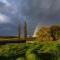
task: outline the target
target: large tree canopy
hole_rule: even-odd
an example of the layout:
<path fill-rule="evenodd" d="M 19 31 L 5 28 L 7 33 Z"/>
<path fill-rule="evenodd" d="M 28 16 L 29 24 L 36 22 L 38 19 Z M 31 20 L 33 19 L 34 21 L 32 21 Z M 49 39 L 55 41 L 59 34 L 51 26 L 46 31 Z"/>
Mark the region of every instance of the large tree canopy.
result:
<path fill-rule="evenodd" d="M 60 26 L 54 25 L 55 26 L 44 27 L 40 28 L 37 32 L 36 34 L 37 40 L 42 41 L 52 41 L 50 40 L 54 41 L 60 39 Z"/>

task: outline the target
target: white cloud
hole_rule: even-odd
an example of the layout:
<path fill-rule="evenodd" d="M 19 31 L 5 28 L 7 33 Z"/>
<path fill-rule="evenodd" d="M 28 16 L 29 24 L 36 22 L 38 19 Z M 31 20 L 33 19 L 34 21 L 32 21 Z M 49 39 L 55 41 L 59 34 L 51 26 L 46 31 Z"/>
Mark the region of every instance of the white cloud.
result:
<path fill-rule="evenodd" d="M 10 21 L 9 17 L 3 14 L 0 14 L 0 24 L 3 23 L 9 23 Z"/>
<path fill-rule="evenodd" d="M 6 4 L 6 6 L 10 6 L 10 3 L 6 0 L 0 0 L 0 2 L 2 2 Z"/>

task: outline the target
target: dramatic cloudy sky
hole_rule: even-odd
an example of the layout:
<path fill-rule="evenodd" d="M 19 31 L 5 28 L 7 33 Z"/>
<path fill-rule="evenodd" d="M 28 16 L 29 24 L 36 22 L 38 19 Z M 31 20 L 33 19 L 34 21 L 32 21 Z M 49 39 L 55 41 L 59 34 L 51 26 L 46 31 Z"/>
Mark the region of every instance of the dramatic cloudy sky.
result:
<path fill-rule="evenodd" d="M 25 16 L 28 18 L 26 18 L 28 22 L 28 34 L 31 34 L 29 35 L 33 34 L 34 31 L 37 25 L 40 24 L 40 26 L 42 26 L 54 24 L 60 24 L 60 0 L 0 0 L 0 35 L 17 35 L 17 27 L 18 23 L 17 25 L 19 19 L 21 23 L 21 30 L 23 31 L 23 28 Z M 21 33 L 23 34 L 23 32 Z"/>

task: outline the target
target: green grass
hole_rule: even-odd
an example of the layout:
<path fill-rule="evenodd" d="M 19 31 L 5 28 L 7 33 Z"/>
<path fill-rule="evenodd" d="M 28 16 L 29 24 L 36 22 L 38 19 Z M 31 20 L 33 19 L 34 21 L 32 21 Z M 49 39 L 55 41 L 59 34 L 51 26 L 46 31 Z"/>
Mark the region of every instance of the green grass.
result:
<path fill-rule="evenodd" d="M 19 40 L 18 36 L 13 37 L 15 36 L 5 36 L 7 37 L 2 36 L 1 38 L 0 36 L 0 41 L 4 40 L 2 41 L 9 40 L 7 41 L 14 40 Z M 28 41 L 32 40 L 32 41 L 36 39 L 36 38 L 31 37 L 27 37 L 26 40 Z M 20 37 L 20 40 L 25 40 L 25 38 L 24 37 Z"/>
<path fill-rule="evenodd" d="M 49 42 L 45 42 L 41 43 L 43 42 L 37 43 L 26 43 L 16 44 L 12 44 L 0 45 L 0 60 L 60 60 L 60 42 L 58 41 L 51 41 Z"/>

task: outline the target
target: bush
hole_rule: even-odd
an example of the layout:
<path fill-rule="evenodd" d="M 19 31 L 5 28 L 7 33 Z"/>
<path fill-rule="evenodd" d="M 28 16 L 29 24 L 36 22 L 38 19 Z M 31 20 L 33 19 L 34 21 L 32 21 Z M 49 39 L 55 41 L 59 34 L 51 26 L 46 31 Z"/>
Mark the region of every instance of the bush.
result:
<path fill-rule="evenodd" d="M 24 60 L 24 57 L 20 57 L 15 60 Z"/>

